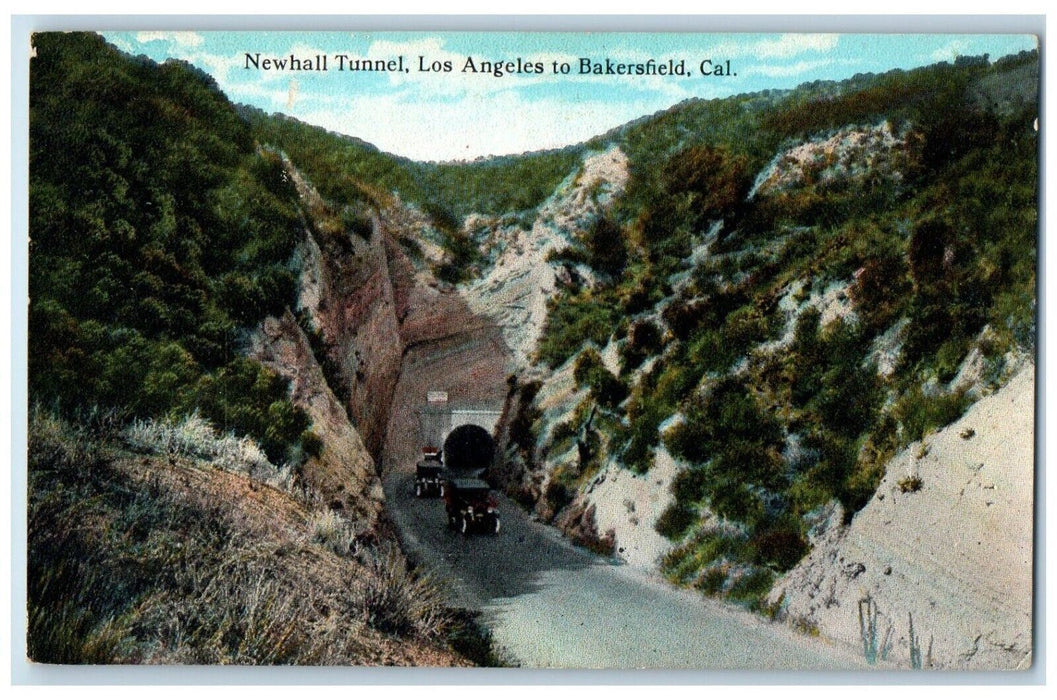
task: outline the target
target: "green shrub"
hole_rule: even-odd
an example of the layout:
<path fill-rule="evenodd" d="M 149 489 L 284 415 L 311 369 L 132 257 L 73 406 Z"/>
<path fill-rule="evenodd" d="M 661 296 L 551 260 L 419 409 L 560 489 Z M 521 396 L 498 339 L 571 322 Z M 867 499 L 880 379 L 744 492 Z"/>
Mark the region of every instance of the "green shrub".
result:
<path fill-rule="evenodd" d="M 769 592 L 774 580 L 774 573 L 768 568 L 755 568 L 748 573 L 737 578 L 730 587 L 728 597 L 733 600 L 749 604 L 753 608 L 757 607 Z"/>
<path fill-rule="evenodd" d="M 630 326 L 627 337 L 627 342 L 621 347 L 622 373 L 627 373 L 640 366 L 647 357 L 658 354 L 662 350 L 663 346 L 661 330 L 653 321 L 648 320 L 634 321 Z"/>
<path fill-rule="evenodd" d="M 690 208 L 694 211 L 693 226 L 698 229 L 706 220 L 724 218 L 746 197 L 752 184 L 752 176 L 748 169 L 748 158 L 733 153 L 725 147 L 701 146 L 691 146 L 671 157 L 662 175 L 668 194 L 687 198 Z"/>
<path fill-rule="evenodd" d="M 919 491 L 923 484 L 922 479 L 915 475 L 900 478 L 897 484 L 902 493 L 911 493 Z"/>
<path fill-rule="evenodd" d="M 802 533 L 799 522 L 787 519 L 764 527 L 752 535 L 749 541 L 749 546 L 753 552 L 753 560 L 758 564 L 772 568 L 778 571 L 785 571 L 793 567 L 809 550 L 808 542 Z"/>
<path fill-rule="evenodd" d="M 296 444 L 311 423 L 306 413 L 289 402 L 288 382 L 256 361 L 240 358 L 235 360 L 215 374 L 203 377 L 195 388 L 194 397 L 188 397 L 189 411 L 196 407 L 221 431 L 233 431 L 237 434 L 250 436 L 257 440 L 273 463 L 283 462 L 291 445 Z"/>
<path fill-rule="evenodd" d="M 686 541 L 665 554 L 661 562 L 661 572 L 676 584 L 687 584 L 697 580 L 701 572 L 715 566 L 726 571 L 729 562 L 743 560 L 747 554 L 745 537 L 737 531 L 717 528 L 698 530 Z"/>
<path fill-rule="evenodd" d="M 954 338 L 942 344 L 936 352 L 935 361 L 937 376 L 940 382 L 946 383 L 951 381 L 957 374 L 962 362 L 969 350 L 971 344 L 969 340 L 964 338 Z"/>
<path fill-rule="evenodd" d="M 607 215 L 603 215 L 589 228 L 584 237 L 584 245 L 586 249 L 588 264 L 594 269 L 612 278 L 617 278 L 622 274 L 628 261 L 628 253 L 627 244 L 620 226 Z"/>
<path fill-rule="evenodd" d="M 905 261 L 898 254 L 890 254 L 869 259 L 863 265 L 855 282 L 849 290 L 849 294 L 855 305 L 857 313 L 867 327 L 876 332 L 883 330 L 894 321 L 905 302 L 909 289 L 908 270 Z"/>
<path fill-rule="evenodd" d="M 728 566 L 709 566 L 702 572 L 693 586 L 707 595 L 716 595 L 720 593 L 726 585 L 728 574 Z"/>
<path fill-rule="evenodd" d="M 611 304 L 609 299 L 595 296 L 585 291 L 570 297 L 561 295 L 548 302 L 548 314 L 545 326 L 537 347 L 537 358 L 552 368 L 557 367 L 574 355 L 589 341 L 600 347 L 607 345 L 620 316 L 619 308 Z"/>
<path fill-rule="evenodd" d="M 579 386 L 589 385 L 595 374 L 601 370 L 605 370 L 601 356 L 596 348 L 585 348 L 578 356 L 574 366 L 574 378 Z"/>
<path fill-rule="evenodd" d="M 959 391 L 949 394 L 927 395 L 916 385 L 905 393 L 893 408 L 892 414 L 900 424 L 903 445 L 919 440 L 931 430 L 945 426 L 955 421 L 964 413 L 970 402 L 964 391 Z"/>
<path fill-rule="evenodd" d="M 709 506 L 718 515 L 729 520 L 748 524 L 754 526 L 764 519 L 764 505 L 758 493 L 747 484 L 740 482 L 737 478 L 718 480 L 711 485 L 709 497 Z"/>
<path fill-rule="evenodd" d="M 699 518 L 696 510 L 677 501 L 667 507 L 658 518 L 655 527 L 656 531 L 670 540 L 677 541 L 681 539 L 687 531 Z"/>
<path fill-rule="evenodd" d="M 680 471 L 673 480 L 671 490 L 677 502 L 686 504 L 698 502 L 705 498 L 708 492 L 707 486 L 709 477 L 707 469 L 692 467 Z"/>
<path fill-rule="evenodd" d="M 442 228 L 442 246 L 445 251 L 445 258 L 435 271 L 438 278 L 452 284 L 457 284 L 473 278 L 478 272 L 478 268 L 483 261 L 483 257 L 475 240 L 466 232 L 456 229 Z"/>

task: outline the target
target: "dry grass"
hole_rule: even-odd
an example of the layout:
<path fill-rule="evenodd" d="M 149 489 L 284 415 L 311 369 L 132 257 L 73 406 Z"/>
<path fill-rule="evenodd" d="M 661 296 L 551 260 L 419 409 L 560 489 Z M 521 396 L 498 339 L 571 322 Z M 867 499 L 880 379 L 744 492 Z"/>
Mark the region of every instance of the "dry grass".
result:
<path fill-rule="evenodd" d="M 458 665 L 467 663 L 445 646 L 450 620 L 435 584 L 410 572 L 398 550 L 386 547 L 376 551 L 355 539 L 358 526 L 337 515 L 311 511 L 289 494 L 257 487 L 244 476 L 218 471 L 176 455 L 203 448 L 210 434 L 193 420 L 169 430 L 140 426 L 134 437 L 170 438 L 166 458 L 123 456 L 99 447 L 85 431 L 40 411 L 31 415 L 28 568 L 29 655 L 34 661 L 52 663 L 334 664 L 355 665 Z"/>
<path fill-rule="evenodd" d="M 339 556 L 354 557 L 360 553 L 361 547 L 361 537 L 365 534 L 363 529 L 354 524 L 332 509 L 314 513 L 309 519 L 309 525 L 314 541 L 325 546 Z"/>
<path fill-rule="evenodd" d="M 128 444 L 135 449 L 155 454 L 207 460 L 217 467 L 226 471 L 245 474 L 258 481 L 288 492 L 293 488 L 294 477 L 292 468 L 288 465 L 273 465 L 259 446 L 249 437 L 238 437 L 233 434 L 219 435 L 207 421 L 195 413 L 177 423 L 149 419 L 135 421 L 126 428 L 123 435 Z"/>
<path fill-rule="evenodd" d="M 901 478 L 897 483 L 898 487 L 902 493 L 913 493 L 918 491 L 922 488 L 923 482 L 921 478 L 915 475 L 912 475 Z"/>
<path fill-rule="evenodd" d="M 367 573 L 358 594 L 357 601 L 367 624 L 383 632 L 401 635 L 413 634 L 428 638 L 437 637 L 447 629 L 451 620 L 437 585 L 429 578 L 417 576 L 409 571 L 403 555 L 394 548 L 390 547 L 378 552 L 371 552 L 365 558 Z"/>

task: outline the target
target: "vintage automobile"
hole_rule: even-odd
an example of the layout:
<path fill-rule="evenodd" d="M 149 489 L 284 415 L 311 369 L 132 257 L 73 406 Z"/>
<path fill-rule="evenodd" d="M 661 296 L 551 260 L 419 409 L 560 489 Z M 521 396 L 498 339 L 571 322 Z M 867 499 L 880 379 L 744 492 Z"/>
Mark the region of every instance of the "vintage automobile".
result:
<path fill-rule="evenodd" d="M 437 456 L 428 456 L 416 464 L 416 471 L 414 485 L 415 496 L 420 498 L 436 496 L 445 497 L 444 465 Z"/>
<path fill-rule="evenodd" d="M 449 527 L 466 535 L 474 531 L 499 534 L 501 524 L 497 508 L 497 501 L 488 484 L 484 480 L 455 478 L 446 482 L 444 495 Z"/>

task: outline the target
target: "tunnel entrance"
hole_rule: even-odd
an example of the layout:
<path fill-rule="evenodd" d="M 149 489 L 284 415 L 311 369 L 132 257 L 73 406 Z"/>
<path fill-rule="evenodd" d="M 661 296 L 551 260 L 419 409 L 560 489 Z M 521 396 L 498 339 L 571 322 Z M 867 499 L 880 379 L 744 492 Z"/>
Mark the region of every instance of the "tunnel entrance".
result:
<path fill-rule="evenodd" d="M 473 472 L 481 472 L 490 467 L 495 453 L 495 443 L 490 433 L 481 426 L 473 424 L 465 424 L 457 427 L 450 432 L 444 442 L 443 451 L 443 461 L 446 467 L 452 471 L 468 473 Z"/>

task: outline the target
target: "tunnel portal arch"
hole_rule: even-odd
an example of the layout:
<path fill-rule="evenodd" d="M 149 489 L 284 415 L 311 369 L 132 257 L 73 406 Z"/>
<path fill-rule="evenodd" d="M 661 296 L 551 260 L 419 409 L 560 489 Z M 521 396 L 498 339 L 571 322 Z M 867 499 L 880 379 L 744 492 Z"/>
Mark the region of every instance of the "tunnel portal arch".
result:
<path fill-rule="evenodd" d="M 480 471 L 490 466 L 495 453 L 495 442 L 491 435 L 483 426 L 467 423 L 454 428 L 448 435 L 444 443 L 443 452 L 443 459 L 445 466 L 454 471 Z"/>

